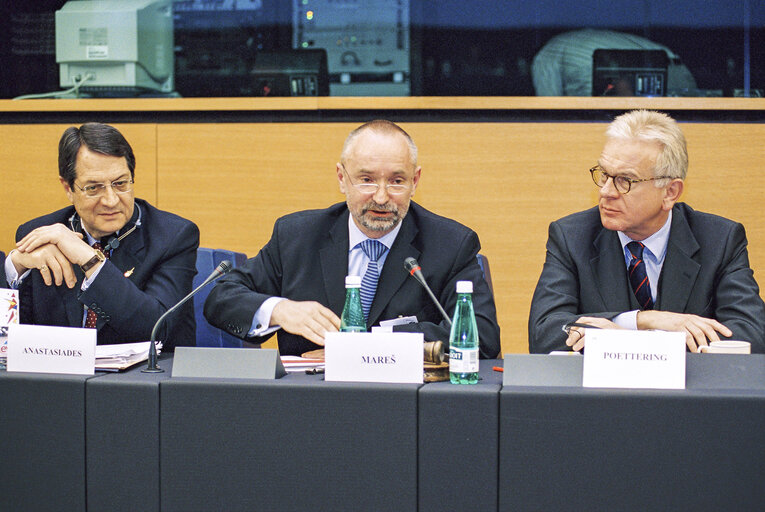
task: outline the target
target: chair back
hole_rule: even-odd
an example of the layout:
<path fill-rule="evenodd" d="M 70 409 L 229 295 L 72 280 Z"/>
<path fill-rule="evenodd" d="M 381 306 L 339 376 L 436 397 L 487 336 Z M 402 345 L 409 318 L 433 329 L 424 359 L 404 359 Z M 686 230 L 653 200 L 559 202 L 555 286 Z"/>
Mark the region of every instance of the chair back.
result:
<path fill-rule="evenodd" d="M 242 339 L 238 338 L 215 327 L 208 323 L 203 314 L 204 303 L 214 284 L 210 284 L 194 296 L 194 309 L 196 324 L 196 344 L 200 347 L 242 347 Z M 227 250 L 206 248 L 200 247 L 197 252 L 197 258 L 196 262 L 197 274 L 193 281 L 194 289 L 204 281 L 223 260 L 230 260 L 234 268 L 242 264 L 247 259 L 245 254 Z"/>
<path fill-rule="evenodd" d="M 493 291 L 493 287 L 488 258 L 482 254 L 478 254 L 477 259 L 483 273 L 484 278 L 489 288 L 492 295 L 494 295 Z"/>

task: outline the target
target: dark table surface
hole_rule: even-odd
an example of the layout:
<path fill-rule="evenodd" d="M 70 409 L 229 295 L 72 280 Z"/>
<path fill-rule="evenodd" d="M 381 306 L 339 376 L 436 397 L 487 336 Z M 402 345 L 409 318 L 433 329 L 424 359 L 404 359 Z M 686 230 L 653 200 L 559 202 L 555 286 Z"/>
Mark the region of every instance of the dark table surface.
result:
<path fill-rule="evenodd" d="M 502 374 L 491 370 L 503 361 L 481 361 L 481 381 L 476 386 L 455 386 L 448 383 L 408 384 L 325 383 L 321 375 L 291 374 L 279 380 L 171 378 L 172 356 L 162 355 L 163 374 L 142 374 L 140 368 L 90 377 L 0 372 L 0 510 L 173 510 L 520 510 L 757 509 L 765 499 L 765 356 L 688 355 L 686 390 L 635 390 L 587 389 L 577 386 L 502 385 Z"/>

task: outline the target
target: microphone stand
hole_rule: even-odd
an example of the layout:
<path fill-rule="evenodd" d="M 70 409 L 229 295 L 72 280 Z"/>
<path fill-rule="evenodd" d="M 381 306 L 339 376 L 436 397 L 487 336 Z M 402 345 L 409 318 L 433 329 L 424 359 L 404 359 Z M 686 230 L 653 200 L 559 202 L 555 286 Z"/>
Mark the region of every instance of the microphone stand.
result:
<path fill-rule="evenodd" d="M 177 309 L 191 298 L 200 290 L 207 285 L 213 282 L 224 275 L 231 270 L 232 266 L 229 260 L 223 260 L 208 278 L 179 302 L 160 316 L 152 329 L 148 359 L 147 363 L 147 367 L 140 371 L 143 373 L 161 373 L 165 371 L 158 366 L 156 346 L 156 338 L 159 327 L 166 317 Z"/>

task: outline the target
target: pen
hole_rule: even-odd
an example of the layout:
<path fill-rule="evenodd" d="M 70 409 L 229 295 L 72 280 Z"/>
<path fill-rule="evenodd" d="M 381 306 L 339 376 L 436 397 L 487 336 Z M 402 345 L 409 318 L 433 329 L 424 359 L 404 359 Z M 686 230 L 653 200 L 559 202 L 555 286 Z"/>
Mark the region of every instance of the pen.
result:
<path fill-rule="evenodd" d="M 578 327 L 596 329 L 600 329 L 600 327 L 595 326 L 587 324 L 575 322 L 565 324 L 562 328 L 562 330 L 568 334 L 571 328 L 574 327 Z"/>
<path fill-rule="evenodd" d="M 499 372 L 504 372 L 503 367 L 493 366 L 493 370 Z"/>

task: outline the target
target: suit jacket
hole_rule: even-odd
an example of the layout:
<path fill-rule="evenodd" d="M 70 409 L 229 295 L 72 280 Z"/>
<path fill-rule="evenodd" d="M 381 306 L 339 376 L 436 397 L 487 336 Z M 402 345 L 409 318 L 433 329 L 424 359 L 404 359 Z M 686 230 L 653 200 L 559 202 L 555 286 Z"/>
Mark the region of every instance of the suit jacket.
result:
<path fill-rule="evenodd" d="M 347 272 L 349 246 L 348 223 L 349 210 L 343 202 L 326 209 L 299 212 L 277 219 L 270 242 L 257 255 L 219 281 L 207 298 L 204 313 L 210 323 L 238 337 L 245 338 L 250 329 L 254 314 L 266 299 L 272 296 L 279 296 L 298 301 L 317 301 L 340 316 L 345 300 L 344 278 Z M 404 269 L 404 259 L 412 255 L 421 264 L 423 273 L 445 310 L 451 314 L 456 304 L 455 284 L 459 280 L 471 280 L 474 286 L 473 298 L 480 339 L 480 352 L 483 357 L 496 357 L 500 348 L 499 330 L 494 302 L 476 259 L 480 244 L 475 232 L 456 222 L 436 215 L 412 202 L 383 266 L 368 321 L 368 326 L 377 325 L 379 321 L 403 316 L 416 315 L 420 323 L 396 327 L 396 331 L 423 332 L 426 340 L 440 340 L 448 342 L 449 332 L 440 314 L 424 290 Z M 282 354 L 299 354 L 319 347 L 302 337 L 278 330 L 279 347 Z M 266 337 L 248 339 L 257 343 L 265 342 Z"/>
<path fill-rule="evenodd" d="M 751 341 L 753 352 L 765 352 L 765 307 L 749 264 L 745 231 L 742 225 L 718 216 L 695 211 L 683 202 L 674 205 L 666 256 L 659 279 L 657 300 L 654 309 L 682 313 L 687 313 L 715 319 L 727 326 L 733 333 L 732 339 Z M 567 350 L 562 326 L 584 315 L 611 318 L 623 312 L 639 309 L 628 280 L 623 250 L 616 232 L 603 228 L 597 207 L 563 218 L 550 224 L 546 260 L 532 300 L 529 321 L 529 348 L 532 353 L 547 353 L 553 350 Z"/>
<path fill-rule="evenodd" d="M 80 291 L 84 275 L 78 265 L 73 266 L 78 282 L 71 290 L 64 284 L 47 286 L 36 268 L 22 281 L 20 287 L 20 318 L 22 323 L 29 324 L 82 327 L 84 305 L 97 312 L 98 344 L 111 344 L 149 340 L 153 326 L 161 315 L 191 291 L 193 278 L 196 273 L 196 253 L 199 243 L 199 230 L 195 224 L 174 214 L 158 210 L 145 201 L 136 198 L 136 208 L 141 208 L 140 226 L 120 242 L 86 291 Z M 177 345 L 195 345 L 195 324 L 192 301 L 169 316 L 158 333 L 158 339 L 163 341 L 164 350 L 171 350 Z M 37 227 L 59 223 L 69 226 L 74 210 L 71 206 L 22 224 L 15 233 L 17 241 Z"/>

